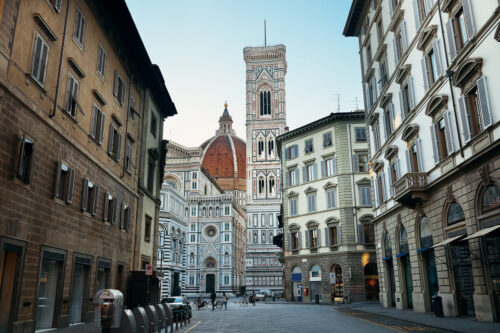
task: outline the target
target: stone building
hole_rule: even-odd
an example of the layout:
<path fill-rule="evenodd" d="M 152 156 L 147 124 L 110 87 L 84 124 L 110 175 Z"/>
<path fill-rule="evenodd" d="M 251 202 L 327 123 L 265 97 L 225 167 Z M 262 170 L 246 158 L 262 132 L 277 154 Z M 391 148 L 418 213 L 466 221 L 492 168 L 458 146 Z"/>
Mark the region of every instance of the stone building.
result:
<path fill-rule="evenodd" d="M 496 0 L 397 1 L 393 0 L 371 1 L 354 0 L 344 30 L 344 35 L 359 37 L 361 68 L 365 97 L 367 126 L 369 130 L 371 174 L 375 197 L 375 227 L 380 285 L 380 303 L 386 307 L 409 308 L 421 312 L 433 310 L 432 296 L 441 296 L 444 316 L 473 316 L 480 320 L 491 321 L 500 319 L 500 194 L 499 186 L 500 168 L 499 154 L 500 96 L 497 92 L 500 85 L 498 58 L 500 51 L 500 3 Z"/>
<path fill-rule="evenodd" d="M 281 186 L 280 161 L 276 146 L 276 137 L 283 133 L 286 125 L 285 78 L 287 68 L 286 57 L 286 49 L 284 45 L 259 47 L 247 47 L 243 50 L 246 69 L 246 180 L 247 227 L 246 284 L 248 290 L 257 291 L 261 289 L 273 290 L 279 293 L 283 290 L 282 281 L 283 273 L 282 266 L 278 259 L 281 249 L 273 245 L 273 238 L 278 232 L 278 217 L 280 213 L 281 197 Z"/>
<path fill-rule="evenodd" d="M 22 332 L 57 328 L 92 320 L 94 308 L 91 300 L 96 291 L 110 287 L 126 291 L 126 279 L 133 266 L 138 207 L 139 160 L 145 149 L 141 141 L 143 122 L 147 120 L 144 110 L 145 98 L 155 110 L 159 127 L 165 117 L 176 112 L 157 69 L 152 65 L 124 1 L 21 1 L 8 0 L 0 2 L 0 151 L 2 155 L 0 163 L 0 272 L 0 331 Z M 142 212 L 154 215 L 145 207 Z"/>
<path fill-rule="evenodd" d="M 161 289 L 160 294 L 162 299 L 168 296 L 179 296 L 184 294 L 186 281 L 186 246 L 188 227 L 185 218 L 185 210 L 187 207 L 186 199 L 179 191 L 178 184 L 167 177 L 165 182 L 163 183 L 160 195 L 161 199 L 158 240 L 157 271 L 162 272 L 163 278 L 160 283 Z"/>
<path fill-rule="evenodd" d="M 287 300 L 307 302 L 317 299 L 321 302 L 326 303 L 358 301 L 378 298 L 378 288 L 372 208 L 372 199 L 368 168 L 368 146 L 363 112 L 335 113 L 278 136 L 278 146 L 282 159 L 282 174 L 284 178 L 283 197 L 285 271 L 286 295 Z"/>
<path fill-rule="evenodd" d="M 184 211 L 184 219 L 188 228 L 187 234 L 185 263 L 186 279 L 183 293 L 188 296 L 209 295 L 212 290 L 219 292 L 225 291 L 229 295 L 236 295 L 245 282 L 245 233 L 246 213 L 240 204 L 243 200 L 245 176 L 240 170 L 245 170 L 245 143 L 236 136 L 232 128 L 232 121 L 226 105 L 223 114 L 219 121 L 219 127 L 215 136 L 205 141 L 200 147 L 188 148 L 173 142 L 168 143 L 164 182 L 168 183 L 186 198 L 186 207 Z"/>

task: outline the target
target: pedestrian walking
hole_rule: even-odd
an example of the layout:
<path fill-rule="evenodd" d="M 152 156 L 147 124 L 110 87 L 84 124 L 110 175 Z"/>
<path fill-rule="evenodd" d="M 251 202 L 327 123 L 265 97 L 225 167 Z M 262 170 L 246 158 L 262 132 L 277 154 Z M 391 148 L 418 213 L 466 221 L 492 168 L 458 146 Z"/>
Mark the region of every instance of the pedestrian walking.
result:
<path fill-rule="evenodd" d="M 227 305 L 228 299 L 225 293 L 226 292 L 223 292 L 222 301 L 225 308 L 226 311 L 227 309 Z"/>
<path fill-rule="evenodd" d="M 250 300 L 253 305 L 254 307 L 255 305 L 256 300 L 256 296 L 255 292 L 252 292 L 251 297 L 250 295 Z"/>
<path fill-rule="evenodd" d="M 212 291 L 210 298 L 211 298 L 212 306 L 212 311 L 214 311 L 215 305 L 216 295 L 215 291 Z"/>
<path fill-rule="evenodd" d="M 275 293 L 273 290 L 271 293 L 273 302 L 275 302 Z"/>

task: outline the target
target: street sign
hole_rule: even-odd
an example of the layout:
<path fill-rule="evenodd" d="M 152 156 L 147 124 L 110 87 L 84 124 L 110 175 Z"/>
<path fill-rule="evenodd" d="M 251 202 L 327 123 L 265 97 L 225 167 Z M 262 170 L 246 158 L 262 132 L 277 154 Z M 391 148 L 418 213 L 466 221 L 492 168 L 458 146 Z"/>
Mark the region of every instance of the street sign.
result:
<path fill-rule="evenodd" d="M 330 273 L 330 280 L 331 284 L 336 284 L 336 277 L 335 273 Z"/>
<path fill-rule="evenodd" d="M 153 265 L 150 264 L 146 265 L 146 275 L 152 275 L 152 266 Z"/>

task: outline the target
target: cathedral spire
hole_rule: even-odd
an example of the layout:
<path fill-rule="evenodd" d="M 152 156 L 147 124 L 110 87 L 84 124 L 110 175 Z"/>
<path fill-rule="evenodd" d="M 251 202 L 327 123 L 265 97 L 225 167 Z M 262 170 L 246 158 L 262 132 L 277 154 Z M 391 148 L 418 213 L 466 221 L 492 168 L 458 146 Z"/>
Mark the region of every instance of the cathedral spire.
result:
<path fill-rule="evenodd" d="M 233 124 L 232 118 L 229 113 L 228 108 L 227 110 L 228 104 L 226 100 L 224 106 L 225 107 L 222 115 L 219 119 L 219 128 L 216 132 L 216 135 L 221 135 L 228 134 L 235 135 L 234 131 L 232 128 L 232 122 Z"/>

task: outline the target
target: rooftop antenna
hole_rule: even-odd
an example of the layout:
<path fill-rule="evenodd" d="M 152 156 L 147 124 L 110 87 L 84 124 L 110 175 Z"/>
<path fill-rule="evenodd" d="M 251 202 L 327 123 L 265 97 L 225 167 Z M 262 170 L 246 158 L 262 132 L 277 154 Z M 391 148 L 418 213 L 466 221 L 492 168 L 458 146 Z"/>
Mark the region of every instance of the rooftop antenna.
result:
<path fill-rule="evenodd" d="M 341 94 L 338 93 L 334 94 L 334 96 L 335 100 L 336 98 L 337 104 L 337 111 L 335 112 L 340 112 L 340 95 Z"/>
<path fill-rule="evenodd" d="M 267 40 L 266 25 L 266 20 L 264 20 L 264 31 L 265 43 L 265 47 L 267 47 Z"/>

